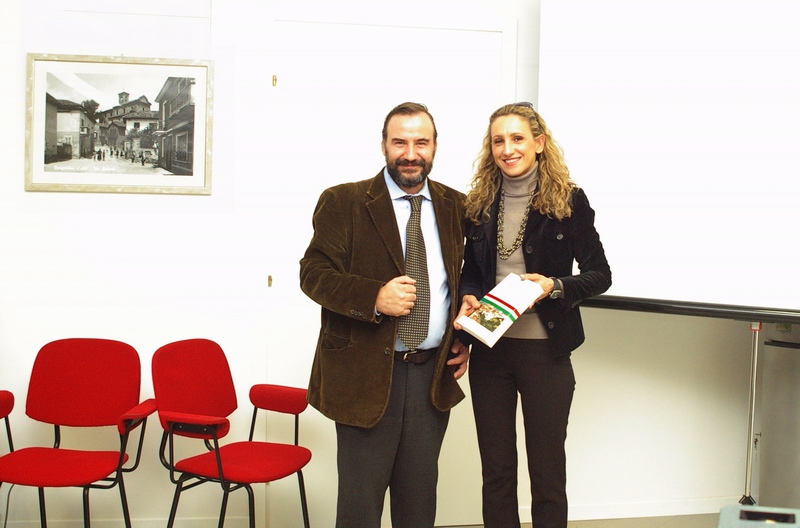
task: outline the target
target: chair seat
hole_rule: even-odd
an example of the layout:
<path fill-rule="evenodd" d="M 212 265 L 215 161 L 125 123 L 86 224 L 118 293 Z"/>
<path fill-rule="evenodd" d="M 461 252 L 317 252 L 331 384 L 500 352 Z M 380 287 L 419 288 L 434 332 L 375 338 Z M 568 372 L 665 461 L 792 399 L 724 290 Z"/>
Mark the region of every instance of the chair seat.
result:
<path fill-rule="evenodd" d="M 311 451 L 302 446 L 265 442 L 235 442 L 220 447 L 225 479 L 232 482 L 247 484 L 271 482 L 295 473 L 307 464 L 311 458 Z M 175 467 L 179 471 L 214 479 L 219 479 L 215 453 L 210 452 L 184 459 L 176 463 Z"/>
<path fill-rule="evenodd" d="M 120 451 L 86 451 L 44 447 L 30 447 L 19 449 L 0 457 L 0 482 L 35 487 L 61 487 L 84 486 L 108 477 L 117 469 L 120 455 Z"/>

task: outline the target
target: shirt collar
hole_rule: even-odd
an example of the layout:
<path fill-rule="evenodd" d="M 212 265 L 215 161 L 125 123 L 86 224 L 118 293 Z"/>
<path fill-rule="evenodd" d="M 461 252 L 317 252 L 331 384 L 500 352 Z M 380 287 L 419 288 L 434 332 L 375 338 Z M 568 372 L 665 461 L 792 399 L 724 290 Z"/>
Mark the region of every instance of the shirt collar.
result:
<path fill-rule="evenodd" d="M 390 176 L 387 168 L 384 168 L 383 174 L 390 196 L 392 200 L 401 199 L 408 195 L 408 193 L 399 187 Z M 416 194 L 421 195 L 428 200 L 432 200 L 428 184 L 428 179 L 426 178 L 423 185 L 423 188 Z"/>

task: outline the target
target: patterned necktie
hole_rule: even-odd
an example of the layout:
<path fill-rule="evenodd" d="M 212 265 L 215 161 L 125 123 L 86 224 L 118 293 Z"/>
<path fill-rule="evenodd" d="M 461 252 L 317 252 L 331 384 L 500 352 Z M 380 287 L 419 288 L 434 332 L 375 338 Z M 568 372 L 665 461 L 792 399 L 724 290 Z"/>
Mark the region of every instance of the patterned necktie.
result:
<path fill-rule="evenodd" d="M 430 306 L 430 293 L 425 246 L 420 226 L 420 219 L 422 195 L 406 196 L 411 205 L 411 215 L 407 225 L 406 234 L 406 274 L 416 280 L 416 301 L 410 313 L 398 319 L 398 334 L 404 345 L 413 352 L 427 336 Z"/>

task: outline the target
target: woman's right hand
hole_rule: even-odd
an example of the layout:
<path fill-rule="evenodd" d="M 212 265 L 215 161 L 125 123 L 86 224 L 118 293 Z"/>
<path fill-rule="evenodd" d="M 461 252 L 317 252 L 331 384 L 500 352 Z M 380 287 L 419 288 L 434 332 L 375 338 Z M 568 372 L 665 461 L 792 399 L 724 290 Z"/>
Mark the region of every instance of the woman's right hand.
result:
<path fill-rule="evenodd" d="M 480 301 L 473 295 L 465 295 L 462 299 L 462 303 L 458 314 L 456 320 L 463 315 L 468 315 L 481 306 Z M 456 330 L 461 330 L 462 326 L 455 321 L 454 321 L 453 325 Z"/>

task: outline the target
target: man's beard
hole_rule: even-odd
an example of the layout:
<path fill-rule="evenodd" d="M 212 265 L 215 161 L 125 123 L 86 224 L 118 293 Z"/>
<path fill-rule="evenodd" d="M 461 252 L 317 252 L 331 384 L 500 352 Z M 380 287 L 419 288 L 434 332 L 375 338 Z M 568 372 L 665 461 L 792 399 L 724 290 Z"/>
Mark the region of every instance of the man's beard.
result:
<path fill-rule="evenodd" d="M 415 161 L 399 161 L 389 162 L 387 159 L 387 171 L 395 183 L 401 188 L 407 189 L 412 188 L 424 182 L 426 178 L 432 170 L 433 163 L 420 159 Z M 411 178 L 404 177 L 399 168 L 404 166 L 418 166 L 422 168 L 418 176 Z"/>

